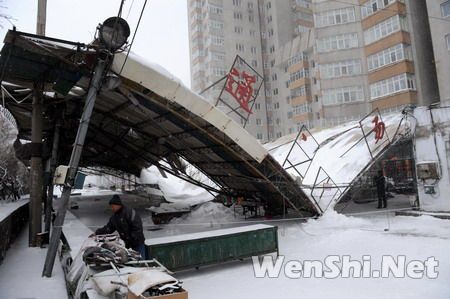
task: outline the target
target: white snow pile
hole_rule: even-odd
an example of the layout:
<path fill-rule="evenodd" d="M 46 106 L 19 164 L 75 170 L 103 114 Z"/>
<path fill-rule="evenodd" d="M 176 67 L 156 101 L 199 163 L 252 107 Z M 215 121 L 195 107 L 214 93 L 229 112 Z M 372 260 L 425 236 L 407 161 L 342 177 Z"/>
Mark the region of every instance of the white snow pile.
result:
<path fill-rule="evenodd" d="M 304 229 L 321 230 L 335 230 L 336 228 L 343 229 L 360 229 L 365 227 L 369 227 L 373 224 L 368 220 L 363 218 L 359 218 L 350 216 L 346 216 L 338 213 L 334 210 L 330 209 L 319 218 L 317 219 L 311 219 L 307 221 L 304 225 Z"/>
<path fill-rule="evenodd" d="M 358 122 L 350 122 L 343 125 L 320 131 L 310 131 L 319 144 L 319 149 L 311 136 L 306 136 L 306 140 L 299 138 L 298 142 L 306 153 L 303 152 L 299 146 L 295 146 L 290 154 L 289 159 L 294 165 L 307 160 L 306 154 L 310 157 L 315 157 L 311 163 L 305 163 L 296 167 L 296 168 L 304 177 L 302 185 L 307 195 L 311 194 L 310 189 L 314 184 L 319 171 L 318 182 L 326 178 L 326 173 L 338 185 L 345 185 L 351 183 L 356 177 L 368 164 L 372 159 L 366 143 L 363 139 L 357 145 L 344 155 L 342 155 L 362 138 L 363 134 Z M 395 134 L 402 118 L 402 114 L 393 114 L 382 117 L 386 127 L 386 132 L 382 140 L 376 143 L 372 133 L 368 138 L 368 142 L 373 154 L 380 152 L 387 144 L 387 136 L 391 139 Z M 283 164 L 295 140 L 297 133 L 281 137 L 273 143 L 268 143 L 264 145 L 269 151 L 272 156 L 281 164 Z M 363 124 L 366 134 L 373 128 L 372 117 Z M 331 198 L 325 198 L 319 204 L 323 210 L 329 205 Z M 298 177 L 298 173 L 292 168 L 287 171 L 294 177 Z M 334 194 L 336 190 L 334 188 L 329 194 Z M 407 125 L 402 125 L 403 130 Z M 285 169 L 290 164 L 285 164 Z M 308 171 L 307 170 L 309 164 L 311 164 Z M 325 172 L 320 171 L 321 167 Z"/>
<path fill-rule="evenodd" d="M 212 200 L 214 197 L 204 189 L 187 182 L 166 172 L 167 178 L 164 178 L 156 167 L 153 166 L 149 168 L 141 171 L 140 182 L 143 184 L 158 184 L 162 192 L 165 199 L 169 202 L 186 204 L 192 206 L 200 204 Z M 206 177 L 201 177 L 200 174 L 192 174 L 197 176 L 203 182 L 210 185 L 210 183 Z M 193 170 L 188 170 L 188 172 Z"/>
<path fill-rule="evenodd" d="M 233 212 L 232 208 L 226 208 L 223 204 L 211 202 L 207 202 L 202 204 L 196 208 L 190 213 L 178 218 L 173 219 L 170 223 L 173 224 L 210 224 L 210 225 L 226 223 L 237 221 L 235 214 Z"/>
<path fill-rule="evenodd" d="M 321 277 L 303 277 L 296 279 L 286 277 L 283 266 L 278 278 L 256 278 L 251 260 L 209 269 L 201 269 L 195 273 L 180 274 L 178 278 L 183 280 L 191 296 L 198 299 L 215 298 L 257 298 L 261 299 L 284 298 L 303 298 L 326 299 L 330 298 L 337 299 L 355 298 L 376 299 L 382 298 L 399 299 L 409 298 L 420 299 L 426 298 L 447 299 L 450 293 L 450 261 L 448 254 L 450 247 L 450 221 L 435 219 L 428 217 L 396 217 L 381 215 L 363 219 L 355 217 L 348 217 L 331 212 L 316 220 L 312 220 L 305 224 L 282 224 L 278 226 L 280 249 L 280 254 L 284 259 L 284 266 L 289 261 L 322 261 L 329 256 L 349 256 L 351 260 L 361 261 L 362 256 L 371 256 L 373 269 L 380 269 L 382 257 L 386 255 L 394 257 L 405 256 L 408 262 L 415 260 L 423 261 L 432 256 L 439 260 L 439 276 L 435 279 L 425 277 L 421 279 L 407 277 L 403 278 L 378 278 L 338 277 L 334 279 L 328 279 Z"/>
<path fill-rule="evenodd" d="M 175 203 L 161 203 L 159 207 L 155 207 L 153 206 L 147 209 L 149 210 L 156 213 L 175 212 L 186 212 L 190 211 L 191 207 L 189 203 L 177 202 L 173 202 Z"/>

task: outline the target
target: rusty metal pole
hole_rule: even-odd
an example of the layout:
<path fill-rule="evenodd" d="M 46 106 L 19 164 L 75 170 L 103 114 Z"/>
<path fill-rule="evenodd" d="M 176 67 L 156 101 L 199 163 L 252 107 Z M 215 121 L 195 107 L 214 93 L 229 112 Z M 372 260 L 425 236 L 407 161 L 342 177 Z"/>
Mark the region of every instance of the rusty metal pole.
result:
<path fill-rule="evenodd" d="M 61 206 L 57 213 L 55 221 L 53 225 L 49 247 L 47 253 L 42 276 L 51 277 L 52 272 L 62 231 L 64 220 L 70 197 L 71 192 L 75 179 L 85 140 L 89 125 L 90 120 L 95 104 L 97 94 L 100 90 L 102 78 L 110 57 L 105 53 L 101 53 L 99 58 L 97 59 L 97 63 L 91 83 L 86 99 L 77 134 L 69 163 L 68 177 L 64 186 L 61 198 Z"/>
<path fill-rule="evenodd" d="M 38 0 L 38 6 L 37 19 L 36 32 L 38 35 L 42 35 L 45 36 L 46 28 L 46 18 L 47 4 L 47 0 Z"/>
<path fill-rule="evenodd" d="M 61 122 L 59 118 L 56 123 L 55 127 L 52 148 L 52 152 L 51 157 L 49 163 L 49 181 L 47 193 L 47 198 L 45 216 L 45 232 L 49 232 L 51 225 L 51 217 L 53 197 L 54 189 L 53 182 L 53 178 L 56 166 L 58 151 L 59 146 L 60 132 Z"/>
<path fill-rule="evenodd" d="M 30 192 L 30 196 L 29 213 L 30 217 L 29 228 L 29 247 L 37 247 L 37 234 L 42 232 L 42 206 L 43 184 L 42 146 L 43 113 L 43 103 L 42 84 L 35 84 L 33 91 L 32 112 L 32 125 L 31 148 L 31 169 Z"/>

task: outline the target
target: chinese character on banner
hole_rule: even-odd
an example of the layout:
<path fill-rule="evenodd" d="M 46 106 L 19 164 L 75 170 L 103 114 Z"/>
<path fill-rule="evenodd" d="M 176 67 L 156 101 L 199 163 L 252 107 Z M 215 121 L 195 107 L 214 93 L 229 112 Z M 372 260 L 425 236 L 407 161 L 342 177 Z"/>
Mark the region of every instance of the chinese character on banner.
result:
<path fill-rule="evenodd" d="M 306 134 L 302 133 L 301 138 L 303 141 L 307 141 L 307 138 Z"/>
<path fill-rule="evenodd" d="M 372 123 L 374 123 L 374 127 L 373 130 L 375 134 L 375 137 L 376 143 L 384 137 L 385 131 L 385 123 L 381 121 L 380 121 L 378 116 L 375 116 L 373 120 L 372 119 Z"/>
<path fill-rule="evenodd" d="M 252 98 L 254 90 L 253 85 L 256 81 L 256 76 L 252 76 L 248 74 L 248 73 L 244 71 L 241 73 L 234 67 L 228 75 L 227 82 L 225 88 L 225 90 L 233 96 L 237 100 L 240 105 L 240 107 L 250 114 L 253 114 L 249 106 L 249 103 Z"/>

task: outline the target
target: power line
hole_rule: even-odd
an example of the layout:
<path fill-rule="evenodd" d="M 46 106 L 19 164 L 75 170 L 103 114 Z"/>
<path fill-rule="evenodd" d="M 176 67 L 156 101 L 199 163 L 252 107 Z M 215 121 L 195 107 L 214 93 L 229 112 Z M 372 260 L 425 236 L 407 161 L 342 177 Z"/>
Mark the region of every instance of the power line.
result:
<path fill-rule="evenodd" d="M 132 2 L 129 8 L 126 19 L 128 19 L 131 11 L 134 4 L 134 0 L 132 0 Z"/>
<path fill-rule="evenodd" d="M 119 75 L 121 74 L 128 58 L 130 52 L 136 36 L 136 34 L 140 25 L 141 20 L 147 3 L 147 0 L 145 0 L 145 1 L 141 10 L 140 16 L 139 17 L 138 22 L 135 29 L 132 40 L 129 47 L 124 61 L 119 73 Z"/>

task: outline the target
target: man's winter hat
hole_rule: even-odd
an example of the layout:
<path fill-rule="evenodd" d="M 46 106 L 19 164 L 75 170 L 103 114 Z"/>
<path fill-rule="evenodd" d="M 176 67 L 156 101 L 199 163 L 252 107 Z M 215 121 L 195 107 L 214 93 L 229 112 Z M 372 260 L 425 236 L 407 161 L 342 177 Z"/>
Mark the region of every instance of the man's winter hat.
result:
<path fill-rule="evenodd" d="M 112 195 L 114 196 L 110 199 L 109 204 L 110 205 L 122 205 L 122 202 L 119 196 L 117 195 Z"/>

